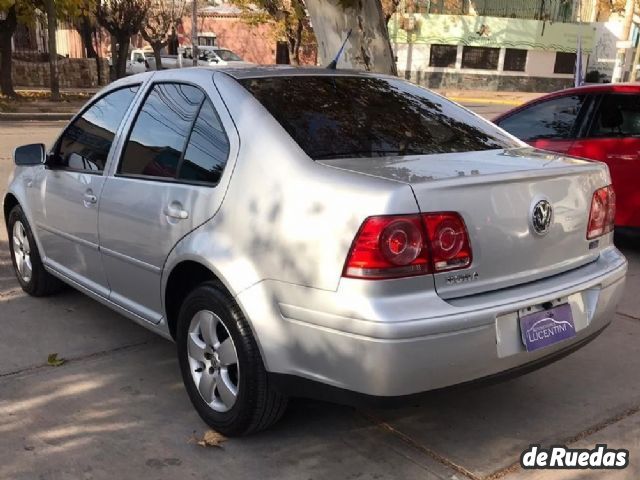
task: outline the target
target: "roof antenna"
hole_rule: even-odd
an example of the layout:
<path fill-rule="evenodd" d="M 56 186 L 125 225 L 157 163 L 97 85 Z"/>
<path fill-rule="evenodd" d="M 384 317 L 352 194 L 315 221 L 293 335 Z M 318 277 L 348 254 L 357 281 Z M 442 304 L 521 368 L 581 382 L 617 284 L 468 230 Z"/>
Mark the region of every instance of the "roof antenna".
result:
<path fill-rule="evenodd" d="M 352 29 L 350 29 L 341 47 L 333 61 L 325 68 L 332 70 L 336 70 L 337 68 L 337 64 L 342 54 L 347 42 L 349 39 L 352 33 Z"/>

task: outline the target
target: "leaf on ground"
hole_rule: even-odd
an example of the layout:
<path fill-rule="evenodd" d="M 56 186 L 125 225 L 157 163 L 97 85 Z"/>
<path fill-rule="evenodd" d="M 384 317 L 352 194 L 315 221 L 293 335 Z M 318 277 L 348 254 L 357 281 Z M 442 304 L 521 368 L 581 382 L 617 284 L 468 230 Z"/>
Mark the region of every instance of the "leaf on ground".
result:
<path fill-rule="evenodd" d="M 58 367 L 64 364 L 67 361 L 63 358 L 58 358 L 58 354 L 56 353 L 52 353 L 48 355 L 47 363 L 49 366 Z"/>
<path fill-rule="evenodd" d="M 222 444 L 228 439 L 219 433 L 212 430 L 208 430 L 204 435 L 202 439 L 197 439 L 196 442 L 199 445 L 203 447 L 208 447 L 223 448 Z"/>

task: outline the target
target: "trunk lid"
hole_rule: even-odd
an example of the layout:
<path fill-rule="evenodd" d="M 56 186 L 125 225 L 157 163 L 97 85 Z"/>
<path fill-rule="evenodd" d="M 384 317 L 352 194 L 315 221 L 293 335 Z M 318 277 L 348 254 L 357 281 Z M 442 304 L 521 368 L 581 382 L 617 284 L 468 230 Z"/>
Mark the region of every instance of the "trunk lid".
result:
<path fill-rule="evenodd" d="M 608 171 L 604 164 L 571 158 L 527 148 L 421 156 L 363 158 L 322 161 L 327 165 L 410 184 L 421 212 L 454 211 L 460 213 L 464 219 L 469 233 L 474 260 L 468 269 L 434 274 L 435 284 L 439 295 L 444 298 L 453 298 L 505 288 L 564 272 L 595 260 L 601 249 L 611 244 L 610 236 L 602 237 L 595 242 L 585 239 L 593 191 L 610 183 Z M 534 207 L 541 201 L 547 201 L 553 209 L 552 221 L 546 234 L 536 233 L 532 218 Z"/>

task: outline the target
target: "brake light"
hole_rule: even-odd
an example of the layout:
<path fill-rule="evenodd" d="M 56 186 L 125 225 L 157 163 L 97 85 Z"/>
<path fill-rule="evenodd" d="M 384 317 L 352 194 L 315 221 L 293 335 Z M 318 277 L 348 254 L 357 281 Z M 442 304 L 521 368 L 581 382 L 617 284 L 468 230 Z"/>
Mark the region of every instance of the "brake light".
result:
<path fill-rule="evenodd" d="M 613 231 L 615 222 L 616 202 L 615 193 L 612 186 L 611 185 L 598 189 L 593 194 L 588 224 L 587 239 L 592 240 L 605 234 Z"/>
<path fill-rule="evenodd" d="M 412 276 L 463 268 L 471 265 L 471 251 L 467 231 L 463 220 L 458 213 L 431 213 L 419 215 L 402 215 L 369 217 L 364 222 L 353 243 L 346 262 L 343 274 L 346 278 L 385 279 Z"/>
<path fill-rule="evenodd" d="M 437 214 L 427 214 L 423 215 L 430 242 L 433 268 L 434 272 L 438 272 L 459 269 L 468 267 L 471 263 L 472 255 L 468 233 L 463 220 L 459 214 L 455 213 L 439 213 Z"/>

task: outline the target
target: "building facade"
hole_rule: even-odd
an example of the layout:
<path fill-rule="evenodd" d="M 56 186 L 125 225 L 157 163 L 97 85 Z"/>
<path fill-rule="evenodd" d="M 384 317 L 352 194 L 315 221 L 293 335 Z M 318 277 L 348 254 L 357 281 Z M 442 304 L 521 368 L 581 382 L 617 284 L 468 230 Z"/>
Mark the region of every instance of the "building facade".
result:
<path fill-rule="evenodd" d="M 573 84 L 577 49 L 581 46 L 583 75 L 590 67 L 591 57 L 601 35 L 611 31 L 598 24 L 599 4 L 596 0 L 462 0 L 405 0 L 391 20 L 389 26 L 392 44 L 397 57 L 400 74 L 415 82 L 432 88 L 531 91 L 543 92 L 565 88 Z"/>

